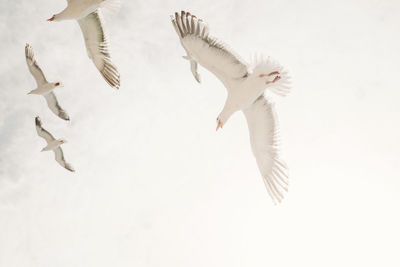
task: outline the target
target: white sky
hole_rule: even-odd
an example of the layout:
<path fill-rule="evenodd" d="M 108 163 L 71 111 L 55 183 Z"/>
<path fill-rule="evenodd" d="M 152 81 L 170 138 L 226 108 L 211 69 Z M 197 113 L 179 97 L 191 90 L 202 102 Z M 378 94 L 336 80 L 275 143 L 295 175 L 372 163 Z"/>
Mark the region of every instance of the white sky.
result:
<path fill-rule="evenodd" d="M 148 267 L 164 266 L 179 267 L 227 266 L 231 267 L 302 266 L 399 266 L 400 142 L 399 115 L 400 1 L 315 1 L 242 1 L 224 0 L 180 1 L 176 0 L 124 1 L 122 11 L 116 16 L 108 16 L 107 23 L 114 60 L 121 73 L 122 85 L 118 92 L 110 88 L 88 59 L 79 27 L 76 22 L 47 23 L 47 19 L 65 7 L 66 1 L 34 0 L 0 0 L 0 165 L 0 267 L 85 267 L 89 266 Z M 227 93 L 219 81 L 204 69 L 200 69 L 203 82 L 200 86 L 191 75 L 188 63 L 180 57 L 184 54 L 168 16 L 184 8 L 209 22 L 212 35 L 225 41 L 247 59 L 253 52 L 262 52 L 277 59 L 290 70 L 293 80 L 293 93 L 285 98 L 276 98 L 283 142 L 282 153 L 290 168 L 291 186 L 283 205 L 273 207 L 250 150 L 246 123 L 242 114 L 235 114 L 223 130 L 215 133 L 215 119 L 222 108 Z M 27 42 L 32 45 L 49 81 L 61 80 L 66 86 L 56 90 L 60 103 L 70 114 L 72 123 L 66 123 L 51 114 L 42 98 L 25 94 L 36 86 L 25 64 L 24 47 Z M 64 137 L 70 142 L 63 146 L 66 158 L 76 167 L 77 173 L 68 173 L 54 161 L 52 153 L 39 153 L 45 143 L 35 134 L 34 119 L 36 115 L 41 116 L 44 126 L 57 137 Z"/>

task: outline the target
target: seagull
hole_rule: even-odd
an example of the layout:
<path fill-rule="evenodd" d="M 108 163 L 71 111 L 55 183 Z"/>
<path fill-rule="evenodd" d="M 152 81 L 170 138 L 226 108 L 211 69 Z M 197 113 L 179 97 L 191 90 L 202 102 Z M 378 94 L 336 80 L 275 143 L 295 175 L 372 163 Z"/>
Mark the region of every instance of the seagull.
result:
<path fill-rule="evenodd" d="M 251 64 L 245 61 L 228 46 L 216 38 L 209 35 L 209 28 L 207 24 L 188 12 L 183 11 L 171 16 L 171 20 L 186 54 L 184 58 L 190 62 L 191 70 L 196 81 L 200 82 L 200 76 L 197 69 L 199 64 L 214 74 L 226 87 L 228 95 L 224 106 L 217 119 L 217 130 L 225 125 L 231 115 L 240 110 L 244 113 L 248 124 L 251 147 L 268 192 L 275 204 L 280 203 L 284 197 L 284 192 L 288 190 L 288 171 L 286 165 L 279 155 L 278 147 L 279 137 L 278 123 L 274 106 L 270 98 L 264 95 L 266 89 L 284 97 L 289 93 L 289 76 L 282 66 L 269 57 L 261 56 L 255 56 Z"/>
<path fill-rule="evenodd" d="M 69 121 L 70 119 L 67 113 L 59 104 L 57 100 L 56 96 L 53 91 L 56 87 L 60 87 L 62 86 L 61 82 L 57 82 L 49 83 L 46 79 L 43 73 L 36 60 L 32 47 L 27 43 L 25 47 L 25 52 L 26 60 L 28 67 L 32 75 L 35 79 L 38 87 L 27 94 L 35 94 L 44 96 L 48 106 L 53 113 L 62 119 Z"/>
<path fill-rule="evenodd" d="M 120 0 L 67 0 L 68 6 L 61 12 L 51 17 L 48 21 L 56 21 L 69 20 L 73 19 L 77 20 L 81 29 L 83 34 L 88 55 L 109 85 L 114 88 L 119 89 L 120 85 L 120 75 L 115 65 L 111 62 L 111 58 L 109 50 L 109 45 L 104 28 L 104 21 L 101 8 L 115 11 L 119 9 Z"/>
<path fill-rule="evenodd" d="M 55 158 L 58 163 L 66 169 L 72 172 L 76 172 L 75 171 L 71 165 L 65 161 L 64 155 L 60 145 L 66 143 L 67 141 L 63 139 L 56 139 L 46 130 L 42 127 L 41 119 L 37 116 L 35 119 L 36 128 L 38 135 L 46 140 L 47 144 L 48 145 L 41 150 L 42 151 L 48 151 L 53 150 L 55 154 Z"/>

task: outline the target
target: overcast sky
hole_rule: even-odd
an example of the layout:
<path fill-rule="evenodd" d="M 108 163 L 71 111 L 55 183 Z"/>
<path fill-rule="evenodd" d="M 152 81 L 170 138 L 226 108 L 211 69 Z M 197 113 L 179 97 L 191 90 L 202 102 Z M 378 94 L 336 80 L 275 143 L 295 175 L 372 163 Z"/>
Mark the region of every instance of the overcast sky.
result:
<path fill-rule="evenodd" d="M 64 0 L 0 0 L 0 266 L 9 267 L 160 267 L 196 267 L 386 266 L 399 266 L 400 226 L 400 133 L 399 120 L 400 4 L 399 0 L 277 1 L 204 0 L 200 1 L 167 0 L 125 1 L 118 15 L 107 16 L 107 24 L 114 61 L 121 73 L 121 89 L 117 91 L 109 87 L 88 58 L 78 24 L 73 21 L 50 23 L 45 21 L 67 5 Z M 282 205 L 274 206 L 268 195 L 251 152 L 246 122 L 241 113 L 235 114 L 221 131 L 215 132 L 215 119 L 223 107 L 227 92 L 216 78 L 201 67 L 202 85 L 194 80 L 169 16 L 182 8 L 209 22 L 211 34 L 227 42 L 247 60 L 254 52 L 262 52 L 275 58 L 290 71 L 293 82 L 292 94 L 285 98 L 275 97 L 282 135 L 282 155 L 290 168 L 290 190 Z M 63 122 L 49 111 L 42 97 L 26 94 L 37 86 L 25 65 L 24 47 L 27 42 L 32 45 L 39 63 L 50 81 L 63 81 L 64 87 L 56 90 L 60 103 L 71 115 L 71 123 Z M 44 127 L 60 138 L 65 137 L 69 142 L 63 146 L 66 159 L 75 167 L 77 173 L 70 173 L 58 165 L 51 152 L 39 153 L 46 143 L 35 132 L 34 118 L 41 116 Z"/>

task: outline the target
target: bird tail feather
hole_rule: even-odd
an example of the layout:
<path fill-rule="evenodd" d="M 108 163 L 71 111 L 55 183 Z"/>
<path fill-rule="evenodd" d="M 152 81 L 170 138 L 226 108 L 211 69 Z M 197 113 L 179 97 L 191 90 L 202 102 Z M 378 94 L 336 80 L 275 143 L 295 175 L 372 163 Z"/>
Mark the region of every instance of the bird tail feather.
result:
<path fill-rule="evenodd" d="M 268 85 L 268 89 L 278 95 L 285 96 L 290 93 L 290 77 L 287 70 L 284 69 L 282 65 L 281 65 L 276 61 L 269 57 L 262 55 L 253 55 L 251 62 L 251 68 L 253 71 L 253 75 L 267 74 L 275 72 L 279 72 L 278 77 L 279 75 L 280 79 Z"/>
<path fill-rule="evenodd" d="M 119 0 L 103 0 L 100 6 L 103 9 L 107 11 L 112 14 L 116 14 L 119 10 L 121 6 L 121 1 Z"/>

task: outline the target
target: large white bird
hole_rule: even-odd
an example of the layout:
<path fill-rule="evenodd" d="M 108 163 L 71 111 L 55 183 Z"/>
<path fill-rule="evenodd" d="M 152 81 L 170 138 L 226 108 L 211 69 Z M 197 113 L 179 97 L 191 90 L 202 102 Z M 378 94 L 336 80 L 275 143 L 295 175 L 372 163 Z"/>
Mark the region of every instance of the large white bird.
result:
<path fill-rule="evenodd" d="M 47 21 L 77 20 L 82 31 L 84 37 L 88 55 L 109 85 L 117 89 L 120 87 L 120 75 L 115 65 L 111 62 L 111 58 L 109 50 L 109 45 L 104 28 L 104 21 L 101 9 L 103 8 L 116 11 L 119 8 L 120 0 L 67 0 L 68 6 L 61 12 L 53 16 Z"/>
<path fill-rule="evenodd" d="M 47 143 L 47 146 L 42 149 L 42 153 L 44 151 L 48 151 L 52 150 L 55 154 L 55 158 L 58 163 L 66 169 L 72 172 L 74 172 L 75 171 L 71 164 L 67 163 L 65 160 L 63 152 L 60 146 L 62 144 L 66 143 L 67 141 L 63 139 L 56 139 L 46 130 L 42 127 L 41 119 L 38 117 L 35 118 L 35 123 L 37 132 L 40 137 L 44 138 Z"/>
<path fill-rule="evenodd" d="M 53 91 L 57 87 L 62 86 L 60 82 L 51 82 L 51 83 L 47 81 L 43 72 L 39 66 L 34 55 L 32 47 L 27 43 L 25 47 L 25 52 L 26 60 L 28 67 L 32 75 L 35 79 L 38 87 L 27 94 L 35 94 L 44 96 L 46 100 L 48 106 L 52 112 L 62 119 L 69 121 L 70 119 L 67 113 L 59 104 L 56 96 Z"/>
<path fill-rule="evenodd" d="M 277 119 L 274 107 L 270 100 L 265 97 L 264 93 L 267 89 L 273 92 L 283 96 L 289 93 L 289 77 L 287 72 L 277 63 L 273 61 L 268 57 L 255 57 L 251 64 L 246 62 L 226 45 L 214 37 L 209 36 L 209 28 L 206 23 L 187 12 L 182 11 L 181 14 L 177 13 L 171 17 L 172 23 L 187 54 L 184 58 L 190 61 L 191 70 L 196 80 L 200 83 L 200 77 L 197 71 L 197 64 L 201 65 L 213 73 L 226 87 L 228 95 L 224 106 L 217 119 L 217 130 L 224 125 L 233 113 L 242 110 L 247 120 L 250 135 L 251 147 L 268 192 L 274 203 L 281 202 L 284 197 L 284 191 L 288 191 L 288 176 L 286 164 L 280 159 L 278 151 L 278 130 Z"/>

